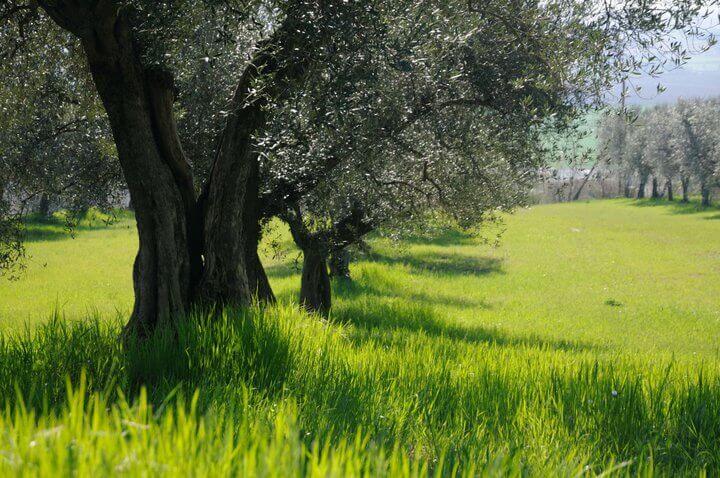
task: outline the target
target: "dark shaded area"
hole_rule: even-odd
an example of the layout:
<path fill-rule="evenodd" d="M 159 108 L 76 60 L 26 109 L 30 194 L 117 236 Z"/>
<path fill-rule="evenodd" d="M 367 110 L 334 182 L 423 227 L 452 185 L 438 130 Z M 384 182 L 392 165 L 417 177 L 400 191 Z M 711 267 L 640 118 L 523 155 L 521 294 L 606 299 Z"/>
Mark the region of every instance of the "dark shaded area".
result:
<path fill-rule="evenodd" d="M 664 199 L 646 199 L 642 200 L 634 200 L 626 201 L 625 204 L 631 205 L 637 207 L 656 207 L 665 209 L 670 214 L 683 215 L 713 212 L 719 213 L 705 219 L 720 219 L 720 207 L 714 205 L 706 206 L 702 206 L 700 199 L 693 199 L 686 203 L 679 201 L 668 201 Z"/>
<path fill-rule="evenodd" d="M 357 280 L 351 281 L 342 279 L 333 281 L 333 290 L 338 299 L 348 302 L 370 297 L 391 299 L 396 298 L 403 299 L 413 303 L 422 303 L 430 305 L 474 308 L 491 309 L 491 304 L 481 300 L 435 293 L 421 290 L 409 290 L 398 284 L 383 281 L 379 278 L 364 275 Z"/>
<path fill-rule="evenodd" d="M 478 257 L 442 251 L 428 251 L 401 254 L 393 256 L 373 252 L 362 256 L 362 260 L 392 266 L 400 265 L 408 267 L 413 274 L 424 274 L 428 273 L 441 274 L 448 277 L 455 276 L 482 276 L 499 273 L 504 274 L 501 260 L 493 257 Z M 357 280 L 333 279 L 333 293 L 340 299 L 353 300 L 363 296 L 370 296 L 405 299 L 418 302 L 456 307 L 489 308 L 492 306 L 483 301 L 454 296 L 440 295 L 432 291 L 415 290 L 410 292 L 400 284 L 393 284 L 378 278 L 370 279 L 358 276 Z M 274 279 L 283 279 L 300 274 L 299 263 L 291 261 L 266 267 L 267 275 Z M 295 293 L 286 293 L 279 295 L 280 300 L 289 301 L 294 299 Z"/>
<path fill-rule="evenodd" d="M 301 271 L 300 263 L 296 264 L 293 262 L 288 263 L 276 264 L 269 266 L 265 267 L 265 271 L 270 278 L 277 279 L 282 279 L 294 276 L 299 275 Z"/>
<path fill-rule="evenodd" d="M 24 225 L 24 237 L 27 242 L 59 241 L 69 239 L 74 236 L 87 232 L 115 227 L 132 228 L 135 224 L 123 224 L 119 227 L 119 223 L 129 217 L 124 213 L 111 220 L 107 221 L 97 216 L 92 213 L 88 213 L 80 218 L 77 224 L 70 227 L 68 223 L 63 219 L 56 216 L 46 217 L 39 215 L 32 215 L 26 218 Z"/>
<path fill-rule="evenodd" d="M 479 448 L 472 432 L 479 424 L 493 433 L 515 433 L 518 411 L 524 407 L 547 414 L 570 436 L 591 443 L 613 455 L 636 455 L 652 452 L 657 463 L 681 472 L 691 456 L 709 469 L 717 469 L 720 411 L 718 378 L 692 372 L 682 384 L 668 386 L 670 367 L 664 380 L 655 381 L 634 368 L 618 369 L 612 361 L 581 357 L 579 363 L 527 375 L 503 374 L 480 357 L 470 373 L 458 376 L 453 360 L 462 352 L 451 344 L 434 346 L 431 360 L 449 364 L 446 368 L 418 362 L 398 373 L 397 362 L 367 368 L 359 366 L 338 349 L 303 345 L 298 330 L 310 324 L 284 323 L 260 310 L 229 310 L 212 317 L 195 317 L 174 331 L 159 329 L 144 343 L 119 344 L 116 327 L 94 321 L 70 323 L 57 319 L 0 346 L 0 403 L 10 409 L 18 405 L 17 392 L 24 397 L 22 406 L 44 414 L 64 406 L 68 399 L 64 382 L 67 375 L 76 386 L 86 376 L 86 393 L 103 391 L 111 404 L 118 400 L 118 389 L 133 402 L 141 385 L 146 385 L 156 418 L 179 397 L 189 398 L 199 388 L 198 412 L 203 413 L 229 403 L 228 413 L 248 413 L 233 409 L 241 382 L 259 391 L 257 398 L 275 400 L 290 396 L 297 400 L 308 445 L 317 440 L 336 442 L 363 429 L 379 446 L 390 446 L 398 439 L 411 443 L 417 420 L 402 421 L 402 416 L 423 416 L 422 426 L 438 435 L 452 433 L 458 440 L 449 458 L 452 462 L 466 458 L 465 452 Z M 548 341 L 535 337 L 513 337 L 496 330 L 450 326 L 440 323 L 428 307 L 376 306 L 359 310 L 346 309 L 347 319 L 355 328 L 347 338 L 358 345 L 369 343 L 382 355 L 384 331 L 388 331 L 388 346 L 402 346 L 401 335 L 390 331 L 404 330 L 471 343 L 492 343 L 502 347 L 527 346 L 573 351 L 582 350 L 585 345 Z M 400 396 L 405 402 L 402 410 L 389 410 L 386 404 L 396 402 Z M 528 357 L 528 368 L 540 359 Z M 300 322 L 314 319 L 297 317 Z"/>
<path fill-rule="evenodd" d="M 441 337 L 473 344 L 481 343 L 512 347 L 533 347 L 552 350 L 571 351 L 599 350 L 601 348 L 594 345 L 562 340 L 553 340 L 534 335 L 522 336 L 514 336 L 495 328 L 490 328 L 478 326 L 466 327 L 445 322 L 433 308 L 415 305 L 411 303 L 374 303 L 366 301 L 351 301 L 343 304 L 335 309 L 333 315 L 333 322 L 352 325 L 360 329 L 350 337 L 356 343 L 361 344 L 369 339 L 368 332 L 387 332 L 388 337 L 400 329 L 412 333 L 421 333 L 433 337 Z"/>
<path fill-rule="evenodd" d="M 431 272 L 450 275 L 485 275 L 493 273 L 503 273 L 501 266 L 503 261 L 492 257 L 480 257 L 444 252 L 424 252 L 420 253 L 406 254 L 394 256 L 375 254 L 370 255 L 370 260 L 389 265 L 399 265 L 408 266 L 413 273 Z"/>
<path fill-rule="evenodd" d="M 472 343 L 485 343 L 506 346 L 536 347 L 567 351 L 597 350 L 597 346 L 567 341 L 554 341 L 537 336 L 515 337 L 496 329 L 480 327 L 465 327 L 446 323 L 438 315 L 434 307 L 445 307 L 490 309 L 492 305 L 486 301 L 459 296 L 450 296 L 431 291 L 413 289 L 366 272 L 358 275 L 356 280 L 333 279 L 333 291 L 338 301 L 331 315 L 332 322 L 354 325 L 357 329 L 350 339 L 358 345 L 371 339 L 369 332 L 372 331 L 373 340 L 378 340 L 378 332 L 389 337 L 399 330 Z M 410 268 L 411 273 L 418 274 L 433 273 L 448 276 L 486 276 L 490 274 L 503 273 L 501 260 L 493 257 L 476 257 L 442 251 L 427 251 L 401 254 L 394 256 L 375 253 L 368 254 L 366 260 L 390 266 L 401 265 Z M 268 274 L 274 278 L 285 278 L 299 273 L 291 263 L 268 267 Z M 441 241 L 457 238 L 457 231 L 450 231 Z M 294 299 L 294 292 L 281 298 L 288 301 Z M 436 241 L 427 243 L 439 245 Z"/>
<path fill-rule="evenodd" d="M 469 233 L 454 229 L 439 229 L 422 235 L 410 235 L 402 237 L 403 242 L 415 245 L 435 245 L 440 246 L 463 245 L 475 245 L 479 242 L 478 238 Z"/>

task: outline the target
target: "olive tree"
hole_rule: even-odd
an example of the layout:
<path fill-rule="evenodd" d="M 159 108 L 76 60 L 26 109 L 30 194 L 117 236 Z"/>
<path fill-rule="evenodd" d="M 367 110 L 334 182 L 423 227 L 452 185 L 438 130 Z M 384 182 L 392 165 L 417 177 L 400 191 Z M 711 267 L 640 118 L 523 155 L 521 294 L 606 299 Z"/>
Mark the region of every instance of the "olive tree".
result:
<path fill-rule="evenodd" d="M 679 132 L 679 124 L 675 109 L 665 105 L 655 107 L 644 114 L 648 132 L 646 149 L 645 153 L 648 157 L 648 161 L 652 166 L 654 173 L 653 197 L 658 197 L 659 193 L 656 178 L 663 178 L 668 201 L 674 200 L 673 179 L 680 174 L 681 166 L 675 153 L 676 142 L 674 138 Z"/>
<path fill-rule="evenodd" d="M 30 46 L 34 49 L 33 53 L 20 58 L 31 70 L 16 70 L 17 57 L 0 66 L 0 74 L 5 79 L 0 85 L 0 168 L 1 188 L 6 201 L 12 203 L 12 209 L 18 214 L 24 213 L 32 202 L 39 204 L 41 214 L 48 215 L 51 200 L 70 210 L 86 209 L 91 206 L 107 207 L 122 190 L 122 181 L 106 117 L 80 63 L 77 52 L 57 45 L 47 46 L 48 32 L 43 40 L 35 39 Z"/>
<path fill-rule="evenodd" d="M 474 228 L 523 203 L 526 192 L 543 160 L 537 132 L 526 131 L 522 135 L 514 128 L 512 137 L 484 116 L 465 112 L 453 108 L 404 131 L 393 140 L 395 147 L 385 147 L 379 155 L 349 162 L 347 167 L 337 169 L 301 201 L 296 202 L 282 216 L 288 224 L 294 240 L 303 253 L 300 302 L 308 310 L 327 313 L 332 305 L 327 261 L 335 262 L 335 275 L 347 276 L 348 257 L 345 250 L 372 232 L 398 237 L 407 232 L 417 233 L 448 221 L 467 229 Z"/>
<path fill-rule="evenodd" d="M 698 180 L 700 188 L 703 206 L 710 206 L 711 196 L 711 188 L 717 185 L 718 150 L 717 145 L 720 138 L 720 105 L 717 100 L 683 100 L 678 103 L 677 110 L 681 127 L 680 136 L 677 142 L 678 154 L 682 154 L 682 161 Z"/>
<path fill-rule="evenodd" d="M 631 190 L 632 180 L 635 172 L 631 169 L 625 159 L 625 150 L 627 145 L 629 131 L 629 124 L 627 116 L 615 111 L 604 112 L 598 121 L 596 134 L 598 141 L 598 159 L 606 167 L 610 169 L 615 169 L 618 173 L 618 194 L 622 194 L 627 198 L 631 197 Z"/>
<path fill-rule="evenodd" d="M 55 33 L 46 44 L 80 52 L 109 124 L 119 164 L 136 212 L 139 246 L 134 268 L 135 305 L 126 331 L 144 334 L 187 313 L 194 303 L 248 304 L 256 291 L 272 295 L 256 251 L 262 222 L 310 194 L 333 170 L 359 157 L 355 152 L 386 147 L 386 140 L 430 114 L 451 107 L 475 108 L 482 114 L 521 119 L 508 125 L 525 124 L 534 116 L 547 120 L 603 97 L 603 91 L 627 71 L 652 65 L 659 56 L 636 53 L 658 48 L 673 56 L 682 56 L 676 45 L 661 44 L 664 32 L 687 27 L 705 6 L 699 1 L 662 2 L 632 1 L 621 5 L 573 0 L 468 2 L 464 1 L 207 0 L 167 2 L 148 0 L 9 0 L 0 5 L 0 45 L 6 58 L 12 58 L 45 31 Z M 355 124 L 368 134 L 356 135 L 346 126 Z M 307 112 L 304 107 L 315 104 L 326 107 Z"/>
<path fill-rule="evenodd" d="M 182 2 L 182 6 L 152 2 L 100 1 L 11 3 L 1 15 L 19 14 L 23 30 L 51 28 L 53 23 L 71 34 L 77 48 L 81 48 L 110 124 L 119 159 L 136 214 L 140 248 L 134 265 L 135 305 L 127 331 L 144 333 L 185 313 L 194 300 L 227 303 L 248 303 L 251 295 L 246 269 L 247 204 L 245 192 L 257 186 L 251 184 L 256 154 L 254 136 L 267 120 L 268 98 L 278 97 L 331 54 L 327 47 L 341 43 L 342 37 L 354 39 L 356 49 L 364 39 L 355 27 L 375 24 L 376 10 L 366 3 L 310 1 L 284 2 L 276 6 L 236 2 Z M 193 21 L 203 15 L 214 15 L 219 26 L 224 15 L 235 15 L 236 21 L 261 21 L 265 36 L 254 44 L 243 70 L 236 73 L 234 92 L 223 114 L 223 125 L 204 184 L 198 185 L 180 139 L 177 126 L 175 61 L 182 61 L 173 54 L 196 40 Z M 7 37 L 16 32 L 7 29 Z"/>

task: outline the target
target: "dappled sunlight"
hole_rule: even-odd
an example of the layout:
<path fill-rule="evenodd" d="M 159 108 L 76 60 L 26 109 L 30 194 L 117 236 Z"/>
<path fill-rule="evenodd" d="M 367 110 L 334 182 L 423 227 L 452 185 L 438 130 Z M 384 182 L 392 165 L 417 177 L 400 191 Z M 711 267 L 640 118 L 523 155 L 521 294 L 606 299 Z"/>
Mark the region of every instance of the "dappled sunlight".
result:
<path fill-rule="evenodd" d="M 233 458 L 218 459 L 231 467 L 240 461 L 252 470 L 267 470 L 265 458 L 291 453 L 314 457 L 324 446 L 332 449 L 327 461 L 352 459 L 360 469 L 376 470 L 378 455 L 393 463 L 442 460 L 441 469 L 463 466 L 477 456 L 491 456 L 487 466 L 551 475 L 560 470 L 604 469 L 613 467 L 618 456 L 640 457 L 629 466 L 635 472 L 653 468 L 677 472 L 719 466 L 720 371 L 714 351 L 718 331 L 714 290 L 720 278 L 707 264 L 717 260 L 716 223 L 699 214 L 669 214 L 665 207 L 636 207 L 635 202 L 618 201 L 540 206 L 508 218 L 508 230 L 497 247 L 471 240 L 455 244 L 420 240 L 397 247 L 382 238 L 369 241 L 370 253 L 359 255 L 351 265 L 351 279 L 333 279 L 334 305 L 328 319 L 300 312 L 296 304 L 300 273 L 293 248 L 264 256 L 280 305 L 195 315 L 176 330 L 158 329 L 147 341 L 122 343 L 117 336 L 126 316 L 99 311 L 92 318 L 64 317 L 61 307 L 48 323 L 6 333 L 0 341 L 0 395 L 9 412 L 0 414 L 0 424 L 28 438 L 62 425 L 69 415 L 85 417 L 72 434 L 56 431 L 53 443 L 91 443 L 98 430 L 124 432 L 127 453 L 152 452 L 158 459 L 170 456 L 165 448 L 149 448 L 133 433 L 145 431 L 168 441 L 183 431 L 182 426 L 205 427 L 203 442 L 189 436 L 176 446 L 194 447 L 194 460 L 175 460 L 176 471 L 198 463 L 206 467 L 225 445 L 216 426 L 239 426 L 243 432 L 232 433 Z M 125 243 L 126 261 L 133 259 L 131 237 L 122 226 L 78 233 L 76 239 L 40 241 L 33 247 L 64 250 L 63 261 L 86 255 L 94 236 L 104 236 L 113 244 Z M 0 438 L 0 446 L 29 461 L 35 449 Z M 15 410 L 38 416 L 51 409 L 58 419 L 16 421 Z M 51 443 L 34 438 L 45 453 L 53 454 Z M 103 446 L 120 447 L 109 434 Z M 144 471 L 140 462 L 127 469 Z M 66 376 L 74 386 L 68 395 Z M 65 281 L 78 284 L 71 273 Z M 666 249 L 653 247 L 661 239 Z M 82 455 L 90 467 L 92 456 Z M 680 249 L 685 255 L 672 261 Z"/>

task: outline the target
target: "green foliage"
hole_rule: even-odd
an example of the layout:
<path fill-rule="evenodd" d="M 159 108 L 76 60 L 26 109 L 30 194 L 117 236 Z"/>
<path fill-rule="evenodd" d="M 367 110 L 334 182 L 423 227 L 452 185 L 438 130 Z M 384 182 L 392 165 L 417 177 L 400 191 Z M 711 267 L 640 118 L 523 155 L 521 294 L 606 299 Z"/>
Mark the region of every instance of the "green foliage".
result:
<path fill-rule="evenodd" d="M 685 194 L 689 189 L 690 181 L 697 181 L 703 194 L 707 196 L 705 205 L 709 205 L 710 188 L 718 184 L 718 138 L 720 134 L 720 112 L 718 98 L 706 99 L 680 100 L 674 105 L 660 105 L 647 109 L 635 108 L 629 111 L 630 118 L 608 110 L 598 123 L 598 158 L 611 170 L 615 170 L 625 176 L 628 190 L 633 176 L 638 175 L 641 190 L 651 175 L 658 181 L 663 181 L 665 188 L 672 189 L 673 182 L 682 183 Z M 642 192 L 637 196 L 642 197 Z"/>

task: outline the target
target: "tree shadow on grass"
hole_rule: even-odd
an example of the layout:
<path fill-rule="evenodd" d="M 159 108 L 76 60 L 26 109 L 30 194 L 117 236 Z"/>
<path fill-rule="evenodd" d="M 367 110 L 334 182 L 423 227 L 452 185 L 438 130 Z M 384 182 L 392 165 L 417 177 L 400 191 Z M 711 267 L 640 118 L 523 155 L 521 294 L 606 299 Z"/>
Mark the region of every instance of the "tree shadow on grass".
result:
<path fill-rule="evenodd" d="M 265 267 L 266 274 L 273 279 L 283 279 L 294 276 L 299 276 L 301 272 L 300 268 L 292 262 L 286 263 L 275 264 Z"/>
<path fill-rule="evenodd" d="M 601 349 L 595 345 L 572 341 L 548 339 L 536 335 L 514 336 L 497 329 L 478 326 L 467 327 L 446 322 L 432 307 L 420 306 L 409 303 L 365 300 L 344 303 L 333 311 L 332 322 L 354 325 L 358 331 L 350 337 L 355 343 L 360 344 L 370 339 L 372 330 L 376 339 L 378 331 L 389 339 L 396 331 L 406 331 L 412 333 L 421 333 L 434 337 L 442 337 L 472 344 L 488 344 L 511 347 L 527 347 L 576 352 Z"/>
<path fill-rule="evenodd" d="M 125 217 L 120 217 L 115 221 L 109 223 L 101 219 L 89 217 L 83 218 L 78 225 L 74 226 L 71 231 L 64 220 L 56 217 L 48 218 L 42 218 L 35 216 L 31 216 L 25 223 L 24 240 L 30 242 L 60 241 L 71 239 L 76 235 L 91 231 L 114 228 L 118 228 L 129 229 L 135 226 L 133 223 L 125 221 Z"/>
<path fill-rule="evenodd" d="M 429 234 L 421 235 L 411 235 L 402 238 L 403 242 L 414 245 L 456 246 L 461 245 L 475 245 L 478 243 L 478 239 L 474 236 L 472 234 L 454 229 L 442 229 Z"/>
<path fill-rule="evenodd" d="M 493 257 L 482 257 L 470 256 L 449 252 L 436 252 L 432 251 L 392 256 L 377 254 L 372 254 L 369 260 L 389 265 L 399 265 L 408 266 L 414 273 L 431 272 L 450 275 L 472 275 L 477 276 L 498 273 L 504 273 L 501 260 Z"/>
<path fill-rule="evenodd" d="M 392 281 L 384 280 L 376 275 L 365 272 L 356 280 L 337 279 L 333 281 L 333 290 L 335 297 L 343 301 L 355 301 L 369 298 L 390 299 L 401 299 L 415 303 L 444 306 L 470 308 L 491 309 L 492 305 L 482 300 L 444 294 L 414 289 L 410 290 L 397 284 Z"/>
<path fill-rule="evenodd" d="M 87 377 L 86 393 L 121 390 L 132 404 L 140 384 L 146 385 L 155 418 L 170 409 L 178 395 L 189 397 L 200 389 L 197 411 L 202 414 L 217 408 L 233 413 L 234 407 L 246 399 L 237 393 L 242 383 L 256 391 L 251 406 L 258 404 L 276 410 L 273 401 L 289 397 L 298 402 L 303 434 L 299 436 L 310 447 L 314 442 L 334 444 L 362 432 L 382 447 L 415 443 L 416 433 L 453 434 L 454 445 L 448 449 L 447 464 L 467 462 L 468 453 L 484 449 L 488 441 L 484 434 L 475 441 L 473 432 L 480 427 L 501 437 L 507 434 L 523 445 L 523 432 L 538 419 L 551 432 L 562 427 L 562 439 L 598 449 L 594 457 L 655 455 L 655 464 L 682 473 L 696 467 L 700 470 L 718 469 L 720 390 L 717 378 L 693 372 L 676 383 L 668 368 L 665 376 L 656 377 L 629 363 L 582 358 L 575 362 L 560 362 L 523 375 L 502 367 L 481 358 L 470 366 L 472 373 L 458 375 L 452 365 L 436 368 L 432 353 L 443 348 L 427 348 L 427 361 L 406 362 L 385 361 L 383 356 L 361 357 L 376 362 L 369 365 L 346 353 L 338 341 L 328 354 L 319 353 L 318 344 L 301 334 L 307 324 L 279 323 L 276 317 L 259 318 L 259 311 L 228 311 L 230 328 L 213 319 L 200 327 L 195 319 L 177 336 L 175 332 L 155 337 L 141 349 L 123 348 L 117 339 L 118 329 L 98 320 L 73 323 L 53 321 L 33 333 L 5 343 L 0 352 L 0 399 L 9 410 L 20 404 L 38 415 L 62 411 L 68 402 L 67 377 L 77 386 L 82 375 Z M 448 326 L 428 311 L 373 308 L 361 312 L 346 309 L 347 320 L 368 337 L 368 329 L 422 329 L 426 334 L 479 342 L 578 350 L 578 344 L 557 343 L 535 338 L 516 338 L 496 331 Z M 546 358 L 518 355 L 517 371 Z M 107 403 L 115 403 L 118 395 L 112 391 Z"/>
<path fill-rule="evenodd" d="M 714 205 L 706 206 L 702 206 L 700 200 L 693 199 L 688 202 L 674 201 L 669 201 L 665 199 L 643 199 L 639 200 L 629 200 L 625 203 L 637 207 L 653 207 L 665 209 L 669 214 L 680 215 L 688 215 L 693 214 L 717 212 L 718 213 L 705 219 L 720 219 L 720 208 Z"/>
<path fill-rule="evenodd" d="M 430 251 L 393 256 L 374 253 L 367 256 L 366 261 L 389 266 L 406 266 L 415 274 L 440 274 L 446 276 L 483 276 L 491 274 L 504 274 L 501 259 L 489 257 L 474 257 L 455 253 Z M 401 298 L 413 301 L 447 306 L 490 309 L 491 305 L 485 301 L 456 296 L 441 294 L 436 291 L 411 290 L 394 281 L 389 281 L 375 274 L 368 278 L 369 271 L 362 271 L 360 275 L 351 280 L 337 279 L 333 281 L 333 294 L 340 299 L 355 299 L 365 296 L 373 296 L 391 298 Z M 299 275 L 300 271 L 296 264 L 289 262 L 267 266 L 265 270 L 271 279 L 283 279 Z M 282 301 L 292 301 L 296 291 L 286 291 L 277 296 Z"/>

